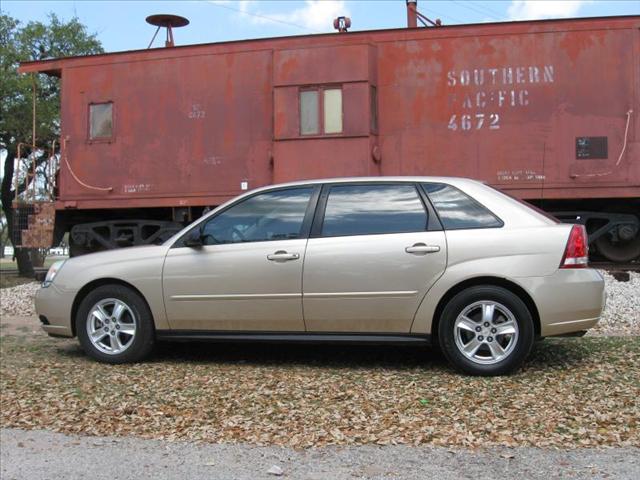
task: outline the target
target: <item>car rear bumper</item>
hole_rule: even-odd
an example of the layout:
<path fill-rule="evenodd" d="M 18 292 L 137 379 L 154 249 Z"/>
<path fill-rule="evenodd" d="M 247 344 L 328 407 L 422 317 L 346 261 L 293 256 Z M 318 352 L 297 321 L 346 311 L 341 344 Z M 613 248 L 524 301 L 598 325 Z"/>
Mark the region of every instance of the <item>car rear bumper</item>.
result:
<path fill-rule="evenodd" d="M 526 290 L 531 293 L 539 312 L 541 328 L 541 336 L 548 336 L 563 335 L 586 330 L 595 326 L 599 320 L 604 307 L 606 298 L 604 278 L 596 269 L 561 269 L 550 276 L 519 279 Z"/>
<path fill-rule="evenodd" d="M 64 291 L 58 288 L 55 284 L 52 284 L 45 288 L 40 288 L 36 294 L 35 299 L 35 303 L 36 313 L 40 316 L 45 317 L 48 323 L 42 325 L 43 330 L 52 336 L 65 337 L 72 337 L 73 333 L 71 323 L 71 311 L 76 292 Z"/>

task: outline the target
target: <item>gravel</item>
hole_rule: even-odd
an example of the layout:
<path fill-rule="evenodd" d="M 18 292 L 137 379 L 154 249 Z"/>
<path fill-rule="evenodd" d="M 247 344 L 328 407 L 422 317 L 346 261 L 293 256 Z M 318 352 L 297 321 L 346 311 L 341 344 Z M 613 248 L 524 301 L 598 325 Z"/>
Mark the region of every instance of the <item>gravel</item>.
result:
<path fill-rule="evenodd" d="M 588 333 L 592 335 L 640 335 L 640 273 L 636 272 L 628 272 L 629 277 L 629 281 L 619 281 L 611 274 L 605 271 L 601 271 L 605 279 L 607 298 L 605 310 L 600 322 Z"/>
<path fill-rule="evenodd" d="M 35 309 L 33 299 L 40 285 L 38 282 L 32 282 L 13 287 L 0 289 L 0 315 L 17 316 L 30 316 L 35 315 Z"/>
<path fill-rule="evenodd" d="M 2 444 L 0 477 L 4 479 L 63 478 L 70 480 L 87 478 L 89 471 L 92 480 L 153 478 L 158 480 L 179 478 L 214 480 L 218 479 L 261 480 L 288 478 L 311 480 L 392 479 L 421 480 L 425 478 L 444 480 L 491 478 L 524 478 L 532 480 L 558 478 L 587 479 L 640 479 L 640 449 L 630 448 L 555 450 L 532 448 L 498 448 L 474 450 L 426 447 L 390 446 L 383 447 L 365 446 L 315 448 L 302 451 L 279 447 L 260 447 L 245 445 L 209 445 L 190 442 L 175 442 L 109 437 L 87 437 L 46 432 L 3 429 L 0 434 Z"/>
<path fill-rule="evenodd" d="M 607 304 L 603 315 L 597 326 L 588 333 L 591 335 L 640 335 L 640 273 L 629 272 L 629 281 L 619 281 L 612 275 L 605 271 L 601 271 L 605 278 L 607 294 Z M 26 316 L 36 315 L 33 303 L 33 297 L 39 287 L 39 283 L 34 282 L 0 290 L 1 315 Z"/>

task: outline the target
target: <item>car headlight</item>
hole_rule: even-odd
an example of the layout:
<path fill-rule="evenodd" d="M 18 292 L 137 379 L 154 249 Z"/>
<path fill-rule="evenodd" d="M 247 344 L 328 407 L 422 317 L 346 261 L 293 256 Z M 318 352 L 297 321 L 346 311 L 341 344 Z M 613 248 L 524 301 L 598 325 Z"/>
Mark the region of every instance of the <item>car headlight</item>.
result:
<path fill-rule="evenodd" d="M 57 261 L 52 264 L 48 271 L 44 281 L 42 284 L 42 287 L 45 288 L 52 284 L 53 281 L 56 276 L 64 264 L 66 260 L 60 260 L 62 261 Z"/>

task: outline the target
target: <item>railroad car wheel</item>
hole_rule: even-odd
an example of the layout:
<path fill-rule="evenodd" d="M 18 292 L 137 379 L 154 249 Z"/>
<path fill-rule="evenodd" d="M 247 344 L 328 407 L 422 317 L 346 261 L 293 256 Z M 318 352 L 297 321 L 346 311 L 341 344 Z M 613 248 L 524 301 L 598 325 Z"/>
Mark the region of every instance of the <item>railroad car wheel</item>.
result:
<path fill-rule="evenodd" d="M 525 304 L 517 295 L 501 287 L 487 285 L 472 287 L 464 290 L 453 297 L 446 306 L 441 317 L 438 329 L 439 340 L 444 354 L 454 367 L 467 374 L 489 376 L 500 375 L 510 373 L 519 367 L 531 350 L 534 340 L 534 329 L 532 316 Z"/>
<path fill-rule="evenodd" d="M 595 241 L 598 252 L 602 254 L 606 259 L 613 262 L 622 263 L 631 261 L 640 257 L 640 232 L 632 238 L 626 241 L 622 239 L 614 242 L 612 236 L 608 234 L 603 235 Z"/>
<path fill-rule="evenodd" d="M 104 285 L 89 293 L 81 302 L 76 317 L 76 330 L 80 344 L 87 354 L 99 361 L 116 364 L 140 361 L 149 355 L 153 348 L 155 340 L 155 335 L 152 317 L 151 313 L 145 301 L 134 291 L 121 285 Z"/>

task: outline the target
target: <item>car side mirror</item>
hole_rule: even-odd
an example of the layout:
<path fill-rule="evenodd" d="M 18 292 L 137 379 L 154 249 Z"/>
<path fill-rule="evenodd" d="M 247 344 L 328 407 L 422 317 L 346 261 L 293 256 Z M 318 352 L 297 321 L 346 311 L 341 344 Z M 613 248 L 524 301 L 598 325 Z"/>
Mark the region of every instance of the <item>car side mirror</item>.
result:
<path fill-rule="evenodd" d="M 189 236 L 185 239 L 184 246 L 192 248 L 201 248 L 203 245 L 202 233 L 201 233 L 200 229 L 197 229 L 191 232 L 190 232 Z"/>

